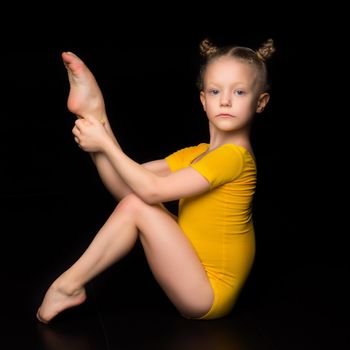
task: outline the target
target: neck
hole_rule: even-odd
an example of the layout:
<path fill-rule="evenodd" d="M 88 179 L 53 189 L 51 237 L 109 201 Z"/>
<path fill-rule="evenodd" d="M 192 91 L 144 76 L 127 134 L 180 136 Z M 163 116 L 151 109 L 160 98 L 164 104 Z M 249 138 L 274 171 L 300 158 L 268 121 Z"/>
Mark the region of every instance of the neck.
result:
<path fill-rule="evenodd" d="M 250 147 L 250 128 L 234 131 L 226 131 L 228 132 L 218 130 L 211 125 L 209 125 L 210 141 L 209 150 L 214 149 L 224 144 L 231 143 L 247 147 Z"/>

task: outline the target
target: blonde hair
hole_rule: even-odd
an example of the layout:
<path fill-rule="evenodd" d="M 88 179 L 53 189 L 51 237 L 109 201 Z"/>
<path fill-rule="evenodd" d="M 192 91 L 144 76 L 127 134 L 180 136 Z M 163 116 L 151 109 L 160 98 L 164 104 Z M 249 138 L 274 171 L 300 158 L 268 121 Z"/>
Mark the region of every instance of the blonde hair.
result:
<path fill-rule="evenodd" d="M 219 58 L 225 56 L 232 57 L 246 63 L 254 66 L 257 70 L 261 83 L 261 89 L 266 92 L 269 88 L 267 73 L 266 62 L 272 55 L 275 51 L 273 39 L 269 39 L 265 42 L 255 51 L 251 48 L 239 46 L 231 46 L 219 47 L 213 44 L 208 38 L 202 40 L 199 46 L 201 56 L 205 59 L 204 63 L 201 65 L 197 83 L 198 88 L 202 91 L 204 87 L 204 78 L 207 67 L 210 63 Z"/>

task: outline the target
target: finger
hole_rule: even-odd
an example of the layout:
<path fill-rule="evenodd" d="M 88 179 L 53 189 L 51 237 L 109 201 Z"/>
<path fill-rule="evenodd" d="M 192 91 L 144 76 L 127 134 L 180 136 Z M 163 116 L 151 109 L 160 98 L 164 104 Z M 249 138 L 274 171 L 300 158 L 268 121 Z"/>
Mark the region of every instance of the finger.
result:
<path fill-rule="evenodd" d="M 83 119 L 76 119 L 75 121 L 75 125 L 80 131 L 81 126 L 82 128 L 85 123 L 85 120 Z"/>
<path fill-rule="evenodd" d="M 81 134 L 80 130 L 75 126 L 74 126 L 72 130 L 73 135 L 76 136 L 80 136 Z"/>

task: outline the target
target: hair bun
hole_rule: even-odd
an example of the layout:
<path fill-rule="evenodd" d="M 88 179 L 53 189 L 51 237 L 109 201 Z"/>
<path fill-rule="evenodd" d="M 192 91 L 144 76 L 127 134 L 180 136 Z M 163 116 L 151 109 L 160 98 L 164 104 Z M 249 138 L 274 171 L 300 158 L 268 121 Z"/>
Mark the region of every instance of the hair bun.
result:
<path fill-rule="evenodd" d="M 274 43 L 273 39 L 270 38 L 264 43 L 262 45 L 256 52 L 257 56 L 262 60 L 265 61 L 270 58 L 275 51 Z"/>
<path fill-rule="evenodd" d="M 204 39 L 200 44 L 200 54 L 205 57 L 207 58 L 215 54 L 218 50 L 218 48 L 214 45 L 212 43 L 209 39 Z"/>

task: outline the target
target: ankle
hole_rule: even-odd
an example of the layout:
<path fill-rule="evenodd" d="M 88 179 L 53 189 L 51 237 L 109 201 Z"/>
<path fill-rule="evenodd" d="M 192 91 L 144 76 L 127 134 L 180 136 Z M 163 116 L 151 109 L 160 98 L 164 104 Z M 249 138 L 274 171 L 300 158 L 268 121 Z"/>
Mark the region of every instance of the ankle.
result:
<path fill-rule="evenodd" d="M 81 285 L 76 283 L 72 283 L 64 280 L 62 279 L 58 279 L 53 283 L 52 287 L 56 290 L 64 294 L 71 296 L 77 295 L 81 293 L 84 289 L 85 288 Z"/>

